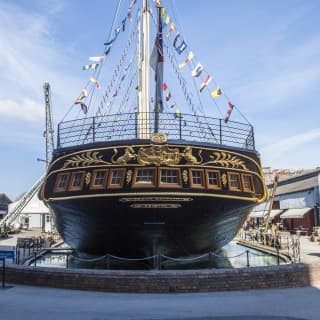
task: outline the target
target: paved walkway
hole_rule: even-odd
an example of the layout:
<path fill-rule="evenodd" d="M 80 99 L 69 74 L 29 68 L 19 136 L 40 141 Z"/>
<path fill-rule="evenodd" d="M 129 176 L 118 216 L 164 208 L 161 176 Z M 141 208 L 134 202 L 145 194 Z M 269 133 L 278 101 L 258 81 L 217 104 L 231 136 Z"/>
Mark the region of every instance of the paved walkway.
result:
<path fill-rule="evenodd" d="M 287 289 L 254 290 L 239 292 L 198 293 L 186 294 L 125 294 L 93 292 L 22 286 L 15 286 L 8 289 L 0 289 L 0 318 L 14 320 L 57 320 L 71 319 L 84 320 L 104 320 L 108 319 L 117 320 L 124 319 L 155 320 L 162 319 L 171 320 L 175 319 L 200 320 L 280 320 L 299 319 L 320 320 L 320 287 L 310 287 Z"/>
<path fill-rule="evenodd" d="M 15 247 L 17 243 L 17 238 L 25 238 L 38 237 L 41 235 L 41 231 L 37 230 L 24 230 L 19 233 L 15 234 L 10 234 L 8 238 L 0 238 L 0 249 L 6 249 L 4 248 L 12 249 L 12 247 Z"/>
<path fill-rule="evenodd" d="M 311 263 L 320 263 L 320 242 L 312 242 L 310 241 L 310 237 L 306 236 L 301 236 L 300 239 L 300 258 L 302 263 L 310 264 Z M 319 318 L 320 320 L 320 316 L 319 314 Z"/>
<path fill-rule="evenodd" d="M 175 319 L 200 320 L 320 320 L 320 287 L 312 287 L 281 289 L 271 289 L 225 292 L 179 294 L 125 294 L 94 292 L 14 285 L 0 290 L 0 319 L 18 320 L 22 319 L 27 320 L 62 320 L 66 319 L 89 320 L 104 320 L 108 319 L 117 320 L 123 319 L 156 320 L 171 320 Z M 301 262 L 306 263 L 320 262 L 320 247 L 319 242 L 311 242 L 308 237 L 301 236 Z M 0 240 L 0 248 L 5 246 L 12 247 L 15 243 L 15 238 Z M 17 236 L 24 237 L 33 234 L 27 232 Z"/>

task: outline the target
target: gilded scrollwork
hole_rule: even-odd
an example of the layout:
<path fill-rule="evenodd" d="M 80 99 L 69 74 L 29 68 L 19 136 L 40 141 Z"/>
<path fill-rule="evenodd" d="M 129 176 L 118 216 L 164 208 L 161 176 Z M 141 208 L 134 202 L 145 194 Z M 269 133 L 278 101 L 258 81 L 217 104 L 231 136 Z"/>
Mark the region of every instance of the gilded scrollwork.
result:
<path fill-rule="evenodd" d="M 167 138 L 166 134 L 162 133 L 156 133 L 152 135 L 151 140 L 154 143 L 161 144 L 167 142 L 168 138 Z"/>
<path fill-rule="evenodd" d="M 123 155 L 117 158 L 117 160 L 114 159 L 115 157 L 118 153 L 118 149 L 115 148 L 114 151 L 114 153 L 111 159 L 112 163 L 115 164 L 119 164 L 123 165 L 128 163 L 130 161 L 136 159 L 136 155 L 134 149 L 130 146 L 128 147 L 126 147 Z"/>
<path fill-rule="evenodd" d="M 85 176 L 85 183 L 87 187 L 90 183 L 91 179 L 91 173 L 89 172 L 87 172 Z"/>
<path fill-rule="evenodd" d="M 188 171 L 187 170 L 183 170 L 182 175 L 183 180 L 186 185 L 188 182 Z"/>
<path fill-rule="evenodd" d="M 184 149 L 184 150 L 182 154 L 183 158 L 186 160 L 186 164 L 189 165 L 197 165 L 202 163 L 203 161 L 202 157 L 201 155 L 202 151 L 201 148 L 198 152 L 198 155 L 200 159 L 201 160 L 196 159 L 198 158 L 194 156 L 192 152 L 192 147 L 188 146 Z"/>
<path fill-rule="evenodd" d="M 132 170 L 128 170 L 126 174 L 126 181 L 128 185 L 130 182 L 131 182 L 132 178 L 133 171 Z"/>
<path fill-rule="evenodd" d="M 102 159 L 103 155 L 100 155 L 98 151 L 92 152 L 88 151 L 71 157 L 64 162 L 63 168 L 72 167 L 78 167 L 94 165 L 98 164 L 102 164 L 107 165 L 112 163 L 107 162 Z"/>
<path fill-rule="evenodd" d="M 212 164 L 220 165 L 220 166 L 228 168 L 241 168 L 245 170 L 249 170 L 246 165 L 245 162 L 236 156 L 231 154 L 232 153 L 224 152 L 213 152 L 210 156 L 211 161 L 209 161 L 203 164 L 203 165 Z"/>
<path fill-rule="evenodd" d="M 223 186 L 226 187 L 227 185 L 227 176 L 225 173 L 221 175 L 221 181 Z"/>
<path fill-rule="evenodd" d="M 138 152 L 137 156 L 137 160 L 139 164 L 144 165 L 154 165 L 158 166 L 163 165 L 178 165 L 181 159 L 181 155 L 178 148 L 169 148 L 168 145 L 152 145 L 148 147 L 141 147 Z"/>

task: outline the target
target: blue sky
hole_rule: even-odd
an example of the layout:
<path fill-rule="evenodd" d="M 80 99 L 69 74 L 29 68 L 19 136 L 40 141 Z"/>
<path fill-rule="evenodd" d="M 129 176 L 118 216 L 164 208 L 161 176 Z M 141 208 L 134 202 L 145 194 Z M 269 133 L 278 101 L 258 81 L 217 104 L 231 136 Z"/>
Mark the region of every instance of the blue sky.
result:
<path fill-rule="evenodd" d="M 190 1 L 176 0 L 175 5 L 179 27 L 196 56 L 228 95 L 234 103 L 255 127 L 256 148 L 260 152 L 263 166 L 278 168 L 314 168 L 320 165 L 320 110 L 319 106 L 320 78 L 320 0 L 270 0 L 266 1 L 250 0 L 230 0 L 220 1 L 206 0 Z M 0 190 L 13 199 L 28 189 L 44 172 L 44 164 L 35 159 L 45 157 L 45 142 L 42 135 L 44 128 L 44 112 L 43 83 L 48 80 L 51 85 L 55 125 L 59 122 L 79 94 L 87 79 L 82 70 L 82 66 L 89 61 L 87 57 L 102 54 L 112 20 L 116 1 L 105 1 L 47 0 L 0 0 L 0 123 L 1 169 Z M 215 105 L 206 100 L 205 111 L 213 112 Z M 165 6 L 168 1 L 162 0 Z M 223 114 L 227 108 L 222 108 Z"/>

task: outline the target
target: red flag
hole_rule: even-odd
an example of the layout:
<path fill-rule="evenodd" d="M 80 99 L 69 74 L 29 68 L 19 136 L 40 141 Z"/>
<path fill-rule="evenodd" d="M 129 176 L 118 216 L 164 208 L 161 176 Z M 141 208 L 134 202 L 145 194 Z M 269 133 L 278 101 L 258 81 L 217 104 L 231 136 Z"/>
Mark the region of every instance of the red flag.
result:
<path fill-rule="evenodd" d="M 224 120 L 225 123 L 227 123 L 229 119 L 231 114 L 234 107 L 234 106 L 229 100 L 228 105 L 228 107 L 227 114 Z"/>

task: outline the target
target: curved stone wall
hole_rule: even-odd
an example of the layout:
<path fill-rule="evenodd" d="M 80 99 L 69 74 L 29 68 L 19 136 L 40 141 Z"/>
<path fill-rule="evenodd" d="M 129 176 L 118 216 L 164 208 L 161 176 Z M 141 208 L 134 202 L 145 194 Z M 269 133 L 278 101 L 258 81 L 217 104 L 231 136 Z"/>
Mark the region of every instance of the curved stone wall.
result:
<path fill-rule="evenodd" d="M 136 271 L 69 269 L 46 268 L 40 267 L 28 267 L 16 265 L 8 265 L 6 268 L 6 274 L 5 278 L 7 283 L 72 289 L 113 292 L 158 293 L 176 293 L 199 292 L 223 291 L 257 289 L 262 288 L 276 288 L 299 287 L 311 285 L 320 284 L 320 265 L 289 264 L 291 265 L 285 265 L 266 267 L 258 267 L 234 269 L 216 269 L 171 271 L 167 270 L 161 271 Z"/>

